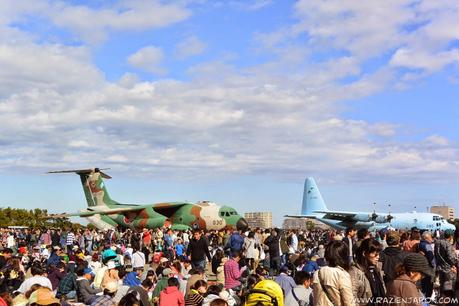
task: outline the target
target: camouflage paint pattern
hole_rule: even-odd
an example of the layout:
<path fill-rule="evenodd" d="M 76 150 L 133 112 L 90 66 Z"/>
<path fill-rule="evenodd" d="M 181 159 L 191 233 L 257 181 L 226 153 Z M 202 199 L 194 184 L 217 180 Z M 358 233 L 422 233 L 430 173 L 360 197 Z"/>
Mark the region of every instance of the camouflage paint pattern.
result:
<path fill-rule="evenodd" d="M 103 229 L 110 229 L 119 226 L 135 229 L 166 227 L 170 225 L 172 229 L 183 230 L 193 228 L 213 230 L 217 230 L 227 228 L 231 229 L 238 227 L 242 229 L 246 228 L 247 224 L 243 218 L 232 208 L 227 206 L 219 206 L 214 203 L 205 201 L 194 204 L 183 202 L 172 202 L 142 205 L 122 204 L 111 199 L 104 182 L 103 178 L 111 178 L 107 175 L 96 168 L 94 169 L 61 171 L 49 172 L 52 173 L 67 173 L 72 172 L 77 173 L 80 177 L 88 207 L 88 209 L 76 214 L 71 214 L 67 216 L 75 215 L 85 217 L 98 228 Z"/>

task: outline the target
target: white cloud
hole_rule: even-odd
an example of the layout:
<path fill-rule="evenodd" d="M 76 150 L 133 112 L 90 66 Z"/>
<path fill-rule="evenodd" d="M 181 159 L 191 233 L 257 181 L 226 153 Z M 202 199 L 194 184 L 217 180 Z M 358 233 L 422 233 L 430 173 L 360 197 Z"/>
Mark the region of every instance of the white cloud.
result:
<path fill-rule="evenodd" d="M 256 11 L 264 8 L 272 4 L 274 2 L 271 0 L 244 0 L 242 1 L 230 1 L 229 4 L 237 9 L 239 9 L 249 11 Z"/>
<path fill-rule="evenodd" d="M 0 168 L 39 168 L 44 170 L 93 165 L 111 166 L 128 171 L 134 169 L 153 175 L 173 175 L 180 177 L 215 175 L 265 174 L 301 178 L 308 172 L 329 177 L 364 178 L 370 180 L 399 177 L 416 180 L 427 178 L 443 179 L 458 178 L 459 155 L 458 144 L 437 134 L 418 141 L 402 142 L 396 140 L 402 126 L 388 122 L 370 122 L 343 118 L 341 101 L 358 99 L 382 91 L 393 83 L 399 67 L 432 72 L 456 62 L 454 47 L 446 51 L 445 46 L 456 36 L 455 31 L 431 31 L 438 26 L 436 11 L 424 2 L 416 6 L 420 14 L 414 14 L 405 7 L 413 2 L 388 1 L 379 7 L 350 1 L 300 2 L 296 5 L 299 21 L 295 26 L 278 31 L 273 39 L 264 36 L 279 57 L 273 61 L 241 70 L 223 61 L 202 63 L 188 69 L 190 80 L 186 81 L 160 79 L 155 82 L 143 81 L 135 74 L 126 74 L 115 82 L 108 81 L 92 61 L 90 47 L 71 47 L 55 44 L 37 44 L 26 34 L 17 42 L 11 34 L 0 46 Z M 82 7 L 70 7 L 62 2 L 52 2 L 52 12 L 69 10 L 81 17 L 93 17 L 94 36 L 88 40 L 98 40 L 112 30 L 137 29 L 159 26 L 141 18 L 145 12 L 107 8 L 100 10 Z M 159 47 L 148 46 L 129 56 L 128 61 L 134 67 L 157 74 L 164 73 L 164 54 Z M 69 27 L 84 37 L 92 33 L 74 17 L 68 21 L 56 19 L 63 27 Z M 303 60 L 331 48 L 342 52 L 320 62 Z M 371 72 L 366 72 L 362 65 L 366 59 L 381 58 L 381 64 Z M 405 26 L 428 19 L 433 21 L 406 33 Z M 311 40 L 302 45 L 296 40 L 307 32 Z M 126 1 L 123 5 L 137 8 L 140 3 Z M 140 15 L 139 20 L 128 18 L 128 11 Z M 441 41 L 442 47 L 434 48 L 434 41 Z M 14 33 L 12 29 L 3 28 L 5 33 Z M 416 59 L 416 64 L 409 63 L 409 58 Z M 294 56 L 288 56 L 289 50 L 294 50 Z M 423 50 L 422 36 L 427 45 Z M 442 10 L 441 16 L 449 16 Z"/>
<path fill-rule="evenodd" d="M 165 68 L 161 66 L 164 56 L 162 49 L 158 47 L 152 46 L 146 46 L 139 50 L 135 53 L 129 56 L 128 59 L 129 64 L 133 66 L 142 70 L 161 75 L 166 72 Z"/>
<path fill-rule="evenodd" d="M 202 54 L 205 50 L 206 48 L 206 44 L 197 37 L 196 36 L 192 36 L 177 44 L 176 49 L 176 53 L 178 58 L 181 59 L 185 59 L 189 57 L 198 55 Z"/>
<path fill-rule="evenodd" d="M 424 51 L 415 51 L 402 48 L 397 50 L 391 59 L 390 64 L 396 67 L 403 67 L 413 69 L 419 69 L 424 71 L 428 73 L 432 73 L 443 69 L 446 65 L 459 63 L 459 50 L 455 50 L 433 53 L 428 53 Z"/>
<path fill-rule="evenodd" d="M 99 43 L 106 39 L 107 35 L 114 31 L 140 31 L 167 26 L 184 20 L 190 16 L 191 12 L 179 3 L 175 4 L 165 4 L 158 0 L 146 1 L 138 0 L 116 1 L 104 2 L 101 7 L 95 8 L 85 5 L 72 4 L 67 1 L 52 0 L 48 1 L 4 0 L 0 4 L 0 24 L 3 23 L 7 24 L 16 21 L 21 22 L 31 15 L 35 15 L 47 18 L 55 25 L 69 30 L 77 36 L 78 38 L 91 43 Z"/>

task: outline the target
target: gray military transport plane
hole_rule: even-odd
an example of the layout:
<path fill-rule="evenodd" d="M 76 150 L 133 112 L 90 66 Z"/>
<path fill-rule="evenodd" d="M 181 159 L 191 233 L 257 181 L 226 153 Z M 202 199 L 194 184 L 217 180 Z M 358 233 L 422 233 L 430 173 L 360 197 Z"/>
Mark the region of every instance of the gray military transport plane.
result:
<path fill-rule="evenodd" d="M 430 213 L 411 212 L 405 213 L 398 213 L 352 212 L 333 210 L 328 209 L 316 184 L 314 178 L 310 177 L 305 180 L 301 215 L 288 215 L 284 217 L 297 218 L 309 218 L 317 220 L 336 229 L 342 230 L 350 226 L 357 228 L 367 228 L 371 231 L 378 230 L 391 227 L 391 228 L 403 230 L 409 230 L 414 227 L 420 230 L 428 230 L 432 231 L 439 230 L 443 231 L 448 229 L 455 230 L 455 226 L 447 222 L 441 215 Z"/>

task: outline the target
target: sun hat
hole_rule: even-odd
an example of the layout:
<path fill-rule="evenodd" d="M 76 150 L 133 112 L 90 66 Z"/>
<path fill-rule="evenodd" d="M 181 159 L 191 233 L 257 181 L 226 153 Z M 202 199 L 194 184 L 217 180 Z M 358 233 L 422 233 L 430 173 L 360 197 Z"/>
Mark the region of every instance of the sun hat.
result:
<path fill-rule="evenodd" d="M 32 293 L 29 299 L 29 304 L 31 304 L 35 303 L 41 305 L 48 305 L 56 303 L 60 303 L 59 299 L 55 298 L 54 293 L 48 288 L 44 287 L 36 290 Z"/>

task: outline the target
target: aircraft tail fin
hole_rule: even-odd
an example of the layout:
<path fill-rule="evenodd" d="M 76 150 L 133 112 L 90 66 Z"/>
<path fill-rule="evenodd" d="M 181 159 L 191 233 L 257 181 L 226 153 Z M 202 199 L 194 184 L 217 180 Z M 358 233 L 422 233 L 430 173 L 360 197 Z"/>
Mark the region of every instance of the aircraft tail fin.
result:
<path fill-rule="evenodd" d="M 119 203 L 111 199 L 104 183 L 103 179 L 111 179 L 111 177 L 100 170 L 106 170 L 104 169 L 94 168 L 92 169 L 70 170 L 56 171 L 52 171 L 47 173 L 77 173 L 80 177 L 84 192 L 88 207 L 101 208 L 112 208 L 116 207 Z"/>
<path fill-rule="evenodd" d="M 304 215 L 314 215 L 318 211 L 326 211 L 328 210 L 323 199 L 314 179 L 315 178 L 309 177 L 305 180 L 302 207 L 301 213 Z"/>

